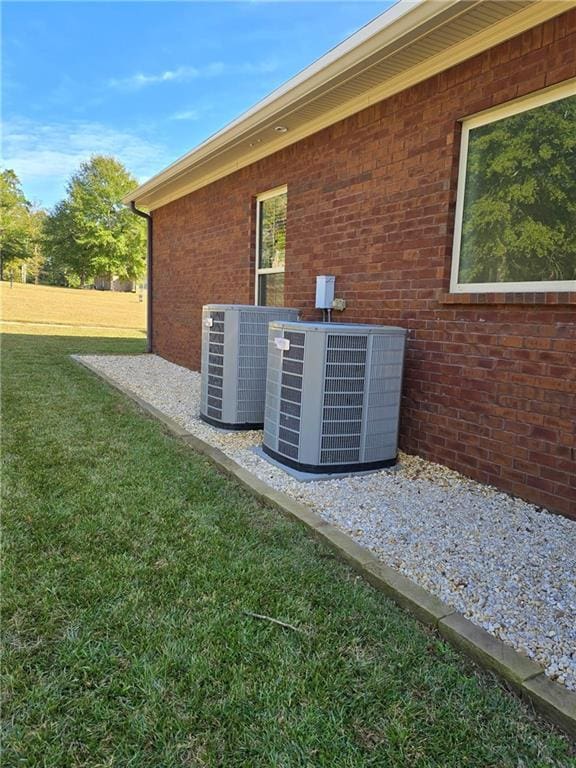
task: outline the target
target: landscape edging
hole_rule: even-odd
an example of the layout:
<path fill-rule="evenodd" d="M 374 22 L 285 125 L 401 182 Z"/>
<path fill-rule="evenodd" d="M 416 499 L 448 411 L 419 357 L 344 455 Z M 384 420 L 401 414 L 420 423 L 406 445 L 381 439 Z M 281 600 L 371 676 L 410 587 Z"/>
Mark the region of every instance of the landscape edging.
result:
<path fill-rule="evenodd" d="M 576 694 L 548 678 L 542 667 L 467 619 L 438 598 L 407 577 L 384 563 L 369 550 L 355 542 L 349 535 L 327 522 L 304 504 L 269 486 L 214 446 L 192 434 L 174 420 L 79 356 L 71 355 L 72 359 L 133 400 L 140 408 L 159 421 L 174 435 L 195 451 L 204 455 L 226 474 L 234 478 L 261 501 L 278 509 L 283 513 L 307 526 L 314 535 L 330 546 L 335 553 L 376 588 L 424 623 L 435 628 L 445 640 L 475 661 L 479 666 L 494 672 L 502 678 L 541 714 L 576 740 Z"/>

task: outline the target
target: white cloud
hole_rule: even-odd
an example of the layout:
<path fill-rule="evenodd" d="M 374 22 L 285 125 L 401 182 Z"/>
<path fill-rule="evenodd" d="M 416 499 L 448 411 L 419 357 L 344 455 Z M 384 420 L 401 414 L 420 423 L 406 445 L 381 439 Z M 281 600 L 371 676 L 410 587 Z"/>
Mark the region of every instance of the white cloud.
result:
<path fill-rule="evenodd" d="M 137 90 L 155 84 L 166 82 L 174 82 L 190 80 L 200 76 L 200 70 L 194 67 L 180 67 L 173 70 L 169 70 L 156 74 L 148 74 L 138 73 L 129 77 L 109 80 L 108 85 L 112 88 L 123 90 Z"/>
<path fill-rule="evenodd" d="M 189 109 L 187 110 L 177 111 L 169 116 L 168 120 L 181 121 L 195 121 L 201 118 L 201 110 L 193 109 Z"/>
<path fill-rule="evenodd" d="M 137 73 L 127 77 L 110 79 L 107 84 L 111 88 L 121 90 L 129 90 L 133 91 L 161 83 L 190 81 L 196 79 L 208 78 L 222 75 L 265 74 L 272 72 L 277 69 L 278 64 L 270 59 L 262 62 L 252 63 L 248 62 L 234 65 L 227 65 L 220 61 L 212 62 L 201 67 L 184 66 L 154 74 Z"/>
<path fill-rule="evenodd" d="M 188 81 L 199 78 L 212 77 L 220 74 L 225 71 L 225 65 L 221 62 L 212 62 L 200 68 L 189 66 L 182 66 L 172 70 L 168 70 L 155 74 L 147 74 L 139 73 L 125 78 L 113 79 L 108 80 L 108 85 L 112 88 L 123 90 L 138 90 L 147 86 L 162 83 Z"/>
<path fill-rule="evenodd" d="M 155 142 L 144 139 L 128 131 L 112 129 L 96 122 L 78 121 L 47 124 L 36 123 L 28 119 L 6 121 L 3 126 L 3 166 L 14 170 L 20 178 L 27 196 L 40 201 L 43 205 L 52 205 L 64 196 L 66 183 L 82 162 L 88 160 L 92 154 L 112 155 L 122 162 L 141 182 L 162 168 L 171 159 L 165 147 Z"/>

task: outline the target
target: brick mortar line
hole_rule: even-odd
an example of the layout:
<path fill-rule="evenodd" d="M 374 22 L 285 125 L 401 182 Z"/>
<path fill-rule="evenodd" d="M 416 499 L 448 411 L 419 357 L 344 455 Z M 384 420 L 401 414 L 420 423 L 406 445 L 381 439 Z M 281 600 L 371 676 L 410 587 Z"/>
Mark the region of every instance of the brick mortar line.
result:
<path fill-rule="evenodd" d="M 548 678 L 542 667 L 467 619 L 431 593 L 378 558 L 369 550 L 356 543 L 350 536 L 328 522 L 308 507 L 266 484 L 220 450 L 189 432 L 174 420 L 79 356 L 71 355 L 72 360 L 100 378 L 113 388 L 132 399 L 144 411 L 159 421 L 174 435 L 192 449 L 210 459 L 222 471 L 235 479 L 261 501 L 274 507 L 291 518 L 305 524 L 311 533 L 329 546 L 349 565 L 369 583 L 425 624 L 432 627 L 450 644 L 471 658 L 481 667 L 497 674 L 547 719 L 563 730 L 576 742 L 576 694 Z"/>

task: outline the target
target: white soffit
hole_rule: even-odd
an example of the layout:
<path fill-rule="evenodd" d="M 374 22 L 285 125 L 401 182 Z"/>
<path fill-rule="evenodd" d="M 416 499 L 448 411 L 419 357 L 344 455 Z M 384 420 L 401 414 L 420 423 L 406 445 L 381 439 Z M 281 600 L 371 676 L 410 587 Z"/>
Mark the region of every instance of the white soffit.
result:
<path fill-rule="evenodd" d="M 124 200 L 152 210 L 225 176 L 334 123 L 444 70 L 575 6 L 576 0 L 402 0 L 322 57 L 216 134 L 132 192 Z M 288 132 L 278 133 L 274 129 L 278 124 L 287 127 Z"/>

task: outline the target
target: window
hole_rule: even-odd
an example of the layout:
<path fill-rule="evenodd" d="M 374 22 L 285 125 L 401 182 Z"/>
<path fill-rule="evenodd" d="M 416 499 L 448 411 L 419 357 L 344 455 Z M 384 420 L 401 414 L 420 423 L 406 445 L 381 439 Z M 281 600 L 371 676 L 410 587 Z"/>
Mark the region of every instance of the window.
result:
<path fill-rule="evenodd" d="M 573 82 L 471 118 L 463 122 L 451 283 L 453 292 L 543 291 L 576 290 L 576 83 Z"/>
<path fill-rule="evenodd" d="M 286 235 L 287 189 L 284 187 L 267 192 L 257 197 L 257 235 L 256 258 L 256 304 L 267 306 L 282 306 L 284 302 L 284 278 Z"/>

